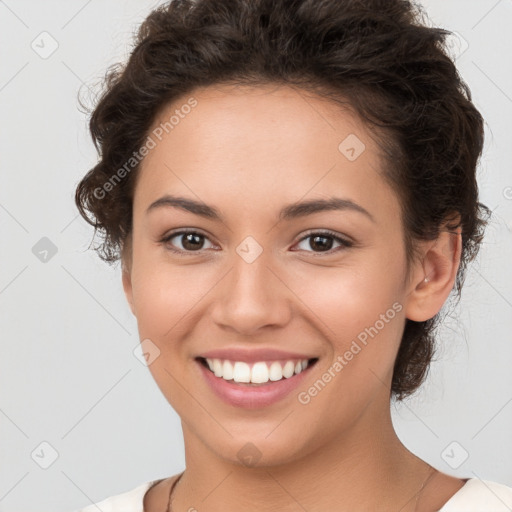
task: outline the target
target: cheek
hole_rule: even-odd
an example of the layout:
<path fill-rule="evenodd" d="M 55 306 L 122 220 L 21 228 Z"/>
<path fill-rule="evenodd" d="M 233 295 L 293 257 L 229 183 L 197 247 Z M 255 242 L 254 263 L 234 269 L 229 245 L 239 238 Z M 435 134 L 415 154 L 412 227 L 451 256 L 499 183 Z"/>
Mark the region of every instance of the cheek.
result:
<path fill-rule="evenodd" d="M 208 265 L 190 265 L 173 263 L 165 258 L 164 250 L 148 247 L 145 249 L 135 250 L 132 271 L 132 279 L 133 299 L 136 310 L 137 321 L 141 338 L 149 338 L 168 349 L 169 345 L 168 340 L 180 338 L 190 326 L 190 322 L 195 318 L 202 300 L 218 279 L 218 273 L 212 271 Z"/>
<path fill-rule="evenodd" d="M 384 260 L 367 261 L 358 267 L 315 270 L 315 279 L 303 274 L 297 281 L 297 294 L 314 315 L 310 315 L 311 319 L 329 342 L 333 360 L 341 355 L 348 371 L 343 372 L 351 375 L 351 379 L 359 380 L 358 375 L 367 374 L 370 367 L 376 374 L 384 376 L 393 365 L 400 341 L 403 324 L 403 318 L 400 289 L 401 270 L 399 258 L 394 263 Z"/>
<path fill-rule="evenodd" d="M 384 314 L 400 296 L 399 279 L 399 268 L 394 268 L 390 266 L 383 268 L 376 262 L 366 261 L 357 266 L 333 268 L 312 268 L 293 278 L 293 288 L 296 294 L 327 326 L 331 327 L 334 335 L 354 334 L 353 330 L 378 321 L 380 313 Z"/>
<path fill-rule="evenodd" d="M 304 300 L 315 314 L 313 321 L 324 339 L 328 340 L 328 352 L 323 364 L 318 370 L 318 379 L 301 389 L 298 399 L 301 404 L 312 404 L 311 408 L 304 409 L 313 417 L 318 416 L 333 424 L 349 423 L 377 396 L 388 391 L 404 322 L 403 308 L 396 285 L 389 273 L 377 286 L 375 281 L 379 272 L 370 271 L 366 272 L 343 272 L 338 279 L 315 280 L 315 287 L 303 287 Z"/>
<path fill-rule="evenodd" d="M 365 334 L 372 340 L 373 326 L 378 329 L 380 338 L 396 338 L 397 329 L 391 329 L 390 325 L 398 322 L 386 322 L 382 329 L 381 315 L 395 318 L 396 309 L 391 308 L 400 296 L 401 262 L 397 254 L 384 255 L 382 251 L 370 251 L 349 258 L 335 267 L 332 263 L 318 264 L 297 263 L 292 269 L 276 269 L 297 299 L 290 307 L 300 310 L 299 316 L 309 319 L 331 342 L 332 349 L 337 353 L 346 352 L 352 340 L 359 338 L 364 344 Z M 199 309 L 209 302 L 208 293 L 215 295 L 214 287 L 219 278 L 219 269 L 207 263 L 198 265 L 172 262 L 166 259 L 163 248 L 150 247 L 140 240 L 134 246 L 134 256 L 132 272 L 133 297 L 141 339 L 148 338 L 163 342 L 172 338 L 177 340 L 186 333 L 191 319 L 198 319 Z M 283 300 L 291 293 L 285 287 L 283 291 Z"/>

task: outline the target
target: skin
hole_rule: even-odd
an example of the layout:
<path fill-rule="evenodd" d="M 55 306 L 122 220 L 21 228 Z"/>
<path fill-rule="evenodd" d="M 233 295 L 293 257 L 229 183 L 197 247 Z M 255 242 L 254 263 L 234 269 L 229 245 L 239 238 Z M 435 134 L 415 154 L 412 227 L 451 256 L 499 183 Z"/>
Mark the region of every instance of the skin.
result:
<path fill-rule="evenodd" d="M 162 109 L 152 128 L 159 126 L 192 96 L 199 102 L 146 156 L 138 174 L 133 203 L 133 231 L 126 244 L 123 259 L 123 288 L 138 325 L 140 340 L 149 338 L 161 352 L 148 367 L 163 394 L 182 420 L 187 468 L 173 495 L 173 510 L 224 511 L 374 510 L 387 511 L 438 510 L 465 482 L 439 472 L 430 474 L 428 465 L 405 448 L 393 429 L 389 407 L 392 371 L 406 319 L 422 321 L 433 317 L 441 308 L 453 286 L 460 259 L 461 235 L 442 232 L 437 240 L 420 244 L 421 257 L 407 270 L 399 199 L 381 175 L 386 163 L 365 125 L 355 114 L 324 99 L 287 86 L 234 87 L 225 84 L 198 89 Z M 256 410 L 241 409 L 221 402 L 204 381 L 194 357 L 213 348 L 276 347 L 320 358 L 301 387 L 276 404 Z M 396 302 L 402 309 L 306 406 L 297 401 L 297 392 L 307 390 L 349 347 L 358 334 L 374 324 Z M 334 197 L 349 198 L 369 212 L 374 220 L 354 210 L 324 211 L 296 219 L 279 221 L 278 212 L 286 205 L 303 200 Z M 221 211 L 224 223 L 175 208 L 157 208 L 146 214 L 147 206 L 165 194 L 179 195 L 205 203 Z M 165 511 L 171 479 L 165 479 L 146 493 L 145 511 Z M 328 252 L 305 235 L 327 229 L 355 243 L 345 248 L 333 238 Z M 337 147 L 349 134 L 355 134 L 367 148 L 352 162 Z M 248 264 L 235 250 L 250 235 L 264 249 L 260 256 Z M 187 245 L 183 234 L 161 243 L 162 237 L 179 228 L 200 230 L 199 249 Z M 244 466 L 236 453 L 250 441 L 262 456 L 255 467 Z M 416 504 L 416 495 L 427 477 L 431 476 Z M 170 247 L 183 251 L 183 257 L 171 252 Z"/>

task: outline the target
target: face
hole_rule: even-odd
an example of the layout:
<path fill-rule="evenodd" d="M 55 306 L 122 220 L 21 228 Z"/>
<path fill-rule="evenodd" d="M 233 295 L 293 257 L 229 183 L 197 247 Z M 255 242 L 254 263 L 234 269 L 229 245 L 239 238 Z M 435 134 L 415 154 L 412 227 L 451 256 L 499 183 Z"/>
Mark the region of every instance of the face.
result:
<path fill-rule="evenodd" d="M 292 461 L 342 437 L 368 436 L 389 408 L 389 392 L 394 362 L 402 333 L 409 296 L 399 199 L 381 176 L 384 162 L 375 143 L 358 117 L 326 100 L 289 87 L 230 87 L 226 85 L 197 89 L 162 111 L 151 128 L 152 148 L 140 168 L 134 196 L 131 254 L 123 274 L 123 285 L 149 356 L 149 369 L 165 397 L 181 417 L 186 441 L 207 456 L 240 463 L 245 454 L 259 458 L 259 464 L 273 465 Z M 236 383 L 215 375 L 204 365 L 206 356 L 213 360 L 230 360 L 243 381 L 247 362 L 254 378 L 256 361 L 266 363 L 267 368 L 302 367 L 302 358 L 312 363 L 298 374 L 262 384 Z M 171 197 L 189 200 L 186 206 L 167 200 Z M 317 202 L 316 207 L 297 207 L 302 202 Z"/>

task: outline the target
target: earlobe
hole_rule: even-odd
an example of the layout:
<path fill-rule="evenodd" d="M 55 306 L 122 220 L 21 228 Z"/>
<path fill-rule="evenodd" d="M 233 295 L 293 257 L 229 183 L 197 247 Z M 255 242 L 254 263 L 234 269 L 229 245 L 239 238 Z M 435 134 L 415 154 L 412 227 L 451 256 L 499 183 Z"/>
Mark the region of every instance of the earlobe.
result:
<path fill-rule="evenodd" d="M 456 231 L 443 230 L 435 241 L 425 242 L 423 259 L 416 267 L 406 303 L 405 314 L 408 319 L 419 322 L 425 321 L 434 317 L 441 309 L 453 288 L 460 262 L 462 246 L 461 231 L 459 227 Z"/>

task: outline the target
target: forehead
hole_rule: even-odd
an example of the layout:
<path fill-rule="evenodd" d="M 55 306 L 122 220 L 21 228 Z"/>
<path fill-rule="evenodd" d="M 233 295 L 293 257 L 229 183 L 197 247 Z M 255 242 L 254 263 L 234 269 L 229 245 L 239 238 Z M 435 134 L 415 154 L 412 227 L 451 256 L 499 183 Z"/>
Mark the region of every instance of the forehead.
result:
<path fill-rule="evenodd" d="M 351 109 L 294 87 L 278 85 L 252 86 L 215 85 L 196 89 L 169 104 L 158 113 L 149 132 L 155 144 L 143 161 L 139 173 L 136 191 L 136 201 L 147 203 L 163 193 L 170 192 L 209 198 L 214 190 L 221 204 L 236 195 L 241 202 L 258 200 L 270 204 L 269 191 L 274 198 L 286 196 L 287 200 L 297 200 L 309 193 L 325 196 L 344 183 L 353 197 L 375 187 L 375 180 L 383 181 L 379 175 L 383 161 L 378 146 L 361 120 Z"/>
<path fill-rule="evenodd" d="M 197 88 L 189 94 L 184 95 L 162 108 L 153 123 L 152 131 L 159 130 L 163 138 L 172 133 L 176 136 L 189 137 L 193 134 L 196 144 L 198 139 L 206 141 L 214 137 L 220 138 L 233 148 L 252 148 L 251 140 L 269 147 L 279 147 L 285 142 L 308 143 L 300 147 L 304 149 L 324 146 L 337 151 L 337 145 L 332 149 L 332 144 L 348 130 L 352 133 L 357 132 L 361 138 L 368 138 L 367 129 L 346 100 L 343 104 L 311 93 L 293 86 L 268 84 L 259 86 L 217 85 Z M 188 106 L 193 101 L 195 106 Z"/>

